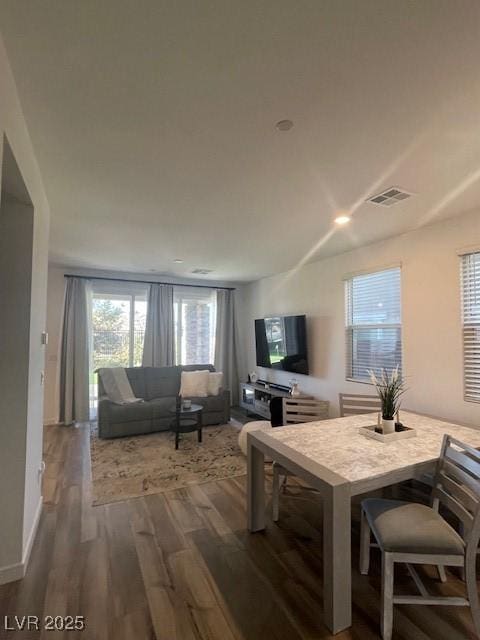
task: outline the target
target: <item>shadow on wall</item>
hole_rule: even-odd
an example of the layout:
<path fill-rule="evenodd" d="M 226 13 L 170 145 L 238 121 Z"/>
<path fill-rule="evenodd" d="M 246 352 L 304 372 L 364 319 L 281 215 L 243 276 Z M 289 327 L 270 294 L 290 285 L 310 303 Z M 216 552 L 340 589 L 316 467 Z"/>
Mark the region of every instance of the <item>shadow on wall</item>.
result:
<path fill-rule="evenodd" d="M 328 316 L 319 316 L 309 315 L 307 318 L 307 333 L 309 362 L 310 376 L 317 378 L 327 378 L 328 370 L 328 365 L 330 357 L 330 352 L 332 348 L 332 318 Z"/>

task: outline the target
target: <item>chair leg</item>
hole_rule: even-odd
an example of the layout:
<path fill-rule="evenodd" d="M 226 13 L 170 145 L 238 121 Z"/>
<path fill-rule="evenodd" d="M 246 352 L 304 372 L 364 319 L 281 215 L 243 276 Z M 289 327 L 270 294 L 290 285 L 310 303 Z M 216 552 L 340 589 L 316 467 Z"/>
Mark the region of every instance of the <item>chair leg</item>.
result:
<path fill-rule="evenodd" d="M 461 537 L 465 540 L 465 527 L 462 521 L 459 524 L 459 533 Z M 465 566 L 460 567 L 460 577 L 463 582 L 466 582 L 466 573 Z"/>
<path fill-rule="evenodd" d="M 279 518 L 279 510 L 280 488 L 280 476 L 278 467 L 274 462 L 273 469 L 273 474 L 272 497 L 272 517 L 274 522 L 277 522 Z"/>
<path fill-rule="evenodd" d="M 393 628 L 393 595 L 394 573 L 394 561 L 391 553 L 382 552 L 382 583 L 381 606 L 381 633 L 383 640 L 391 640 Z"/>
<path fill-rule="evenodd" d="M 438 575 L 439 573 L 439 578 L 442 583 L 444 583 L 448 580 L 447 579 L 446 573 L 444 565 L 437 565 Z"/>
<path fill-rule="evenodd" d="M 363 575 L 368 575 L 369 570 L 370 554 L 370 547 L 371 533 L 369 524 L 366 516 L 362 508 L 361 517 L 360 548 L 360 573 Z"/>
<path fill-rule="evenodd" d="M 475 630 L 477 637 L 480 638 L 480 609 L 476 577 L 476 553 L 465 559 L 465 568 L 466 588 Z"/>

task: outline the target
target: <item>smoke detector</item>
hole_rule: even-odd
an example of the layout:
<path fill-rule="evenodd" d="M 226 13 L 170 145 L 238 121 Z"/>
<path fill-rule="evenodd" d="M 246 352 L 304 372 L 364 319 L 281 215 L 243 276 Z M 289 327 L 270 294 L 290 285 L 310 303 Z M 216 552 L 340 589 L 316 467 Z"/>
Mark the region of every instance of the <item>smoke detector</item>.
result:
<path fill-rule="evenodd" d="M 212 272 L 212 270 L 206 269 L 197 268 L 197 269 L 192 270 L 191 273 L 199 275 L 206 275 Z"/>
<path fill-rule="evenodd" d="M 286 119 L 278 122 L 277 122 L 275 126 L 277 130 L 282 131 L 288 131 L 293 128 L 294 124 L 293 121 L 289 120 L 290 119 Z"/>
<path fill-rule="evenodd" d="M 389 207 L 409 198 L 414 194 L 398 187 L 391 187 L 378 194 L 367 199 L 367 202 L 370 202 L 374 204 Z"/>

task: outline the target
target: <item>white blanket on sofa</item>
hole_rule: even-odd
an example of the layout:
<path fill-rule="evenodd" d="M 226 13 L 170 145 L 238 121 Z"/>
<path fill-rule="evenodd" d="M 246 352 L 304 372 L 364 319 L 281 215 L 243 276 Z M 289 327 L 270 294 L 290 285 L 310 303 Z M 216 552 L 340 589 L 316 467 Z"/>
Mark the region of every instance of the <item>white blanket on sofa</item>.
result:
<path fill-rule="evenodd" d="M 98 370 L 98 374 L 102 377 L 101 378 L 105 392 L 110 400 L 117 404 L 127 404 L 143 402 L 143 399 L 135 397 L 128 379 L 124 368 L 120 367 L 113 368 L 102 368 Z"/>

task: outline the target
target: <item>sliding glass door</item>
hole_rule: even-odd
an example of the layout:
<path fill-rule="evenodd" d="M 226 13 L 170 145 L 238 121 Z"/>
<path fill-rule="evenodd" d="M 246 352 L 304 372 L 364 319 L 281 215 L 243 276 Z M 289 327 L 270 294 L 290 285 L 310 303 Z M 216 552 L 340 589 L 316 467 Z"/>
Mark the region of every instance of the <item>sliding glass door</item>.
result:
<path fill-rule="evenodd" d="M 142 361 L 145 326 L 147 300 L 146 291 L 123 293 L 119 291 L 108 292 L 104 290 L 94 291 L 92 303 L 92 351 L 90 381 L 90 412 L 92 418 L 96 417 L 96 410 L 98 394 L 97 389 L 97 376 L 95 372 L 99 367 L 125 367 L 140 366 Z"/>

